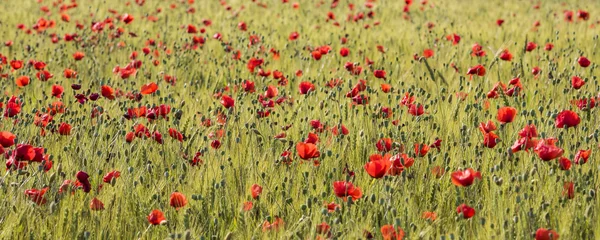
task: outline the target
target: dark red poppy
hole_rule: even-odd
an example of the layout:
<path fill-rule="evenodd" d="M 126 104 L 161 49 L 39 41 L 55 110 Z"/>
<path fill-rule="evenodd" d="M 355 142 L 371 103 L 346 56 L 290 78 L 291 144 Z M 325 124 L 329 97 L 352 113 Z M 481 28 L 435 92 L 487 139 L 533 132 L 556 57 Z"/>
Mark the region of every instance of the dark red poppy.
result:
<path fill-rule="evenodd" d="M 578 125 L 581 121 L 581 120 L 577 113 L 569 110 L 564 110 L 558 114 L 556 118 L 555 126 L 558 128 L 565 128 L 574 127 Z"/>
<path fill-rule="evenodd" d="M 589 66 L 590 66 L 591 62 L 589 59 L 583 56 L 582 56 L 578 58 L 578 62 L 581 67 L 585 68 Z"/>
<path fill-rule="evenodd" d="M 409 114 L 413 115 L 414 116 L 420 116 L 424 114 L 424 106 L 421 104 L 411 104 L 407 107 L 409 107 Z"/>
<path fill-rule="evenodd" d="M 386 71 L 382 70 L 374 70 L 374 72 L 373 73 L 376 78 L 379 78 L 386 79 Z"/>
<path fill-rule="evenodd" d="M 474 180 L 477 178 L 481 179 L 481 173 L 470 168 L 466 169 L 461 171 L 456 171 L 451 174 L 451 179 L 453 184 L 460 187 L 467 187 L 473 184 Z"/>
<path fill-rule="evenodd" d="M 465 204 L 462 204 L 458 206 L 456 211 L 458 212 L 456 213 L 462 214 L 463 218 L 468 219 L 474 216 L 476 212 L 475 211 L 474 209 L 469 206 Z"/>
<path fill-rule="evenodd" d="M 577 76 L 573 76 L 571 80 L 572 86 L 575 89 L 580 89 L 585 83 L 586 82 L 581 79 L 581 78 Z"/>
<path fill-rule="evenodd" d="M 86 172 L 80 171 L 76 173 L 76 175 L 77 181 L 82 185 L 83 189 L 84 192 L 89 193 L 91 190 L 91 184 L 89 181 L 89 176 Z"/>
<path fill-rule="evenodd" d="M 589 13 L 586 11 L 582 10 L 578 10 L 577 13 L 577 17 L 581 20 L 588 20 L 589 18 Z"/>

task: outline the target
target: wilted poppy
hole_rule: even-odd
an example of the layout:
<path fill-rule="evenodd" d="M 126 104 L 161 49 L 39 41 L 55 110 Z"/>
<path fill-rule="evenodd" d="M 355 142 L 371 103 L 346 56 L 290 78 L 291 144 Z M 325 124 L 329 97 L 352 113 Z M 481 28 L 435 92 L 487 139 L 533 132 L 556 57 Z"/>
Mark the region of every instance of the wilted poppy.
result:
<path fill-rule="evenodd" d="M 104 205 L 99 199 L 95 198 L 93 198 L 90 203 L 90 209 L 93 211 L 97 211 L 104 210 Z"/>

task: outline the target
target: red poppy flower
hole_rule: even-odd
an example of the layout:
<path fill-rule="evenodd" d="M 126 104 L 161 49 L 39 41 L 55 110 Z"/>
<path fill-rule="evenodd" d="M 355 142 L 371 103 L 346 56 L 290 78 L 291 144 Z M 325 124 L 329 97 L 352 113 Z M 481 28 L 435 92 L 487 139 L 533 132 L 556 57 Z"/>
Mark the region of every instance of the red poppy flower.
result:
<path fill-rule="evenodd" d="M 154 209 L 156 210 L 152 210 L 152 211 L 147 217 L 148 220 L 150 224 L 155 225 L 163 224 L 167 222 L 166 218 L 164 216 L 163 212 L 160 211 L 160 210 Z"/>
<path fill-rule="evenodd" d="M 299 90 L 301 94 L 306 94 L 310 91 L 314 91 L 315 89 L 315 85 L 310 82 L 301 82 L 299 86 Z"/>
<path fill-rule="evenodd" d="M 554 48 L 554 44 L 550 43 L 547 43 L 544 48 L 546 51 L 550 51 Z"/>
<path fill-rule="evenodd" d="M 69 124 L 64 122 L 59 125 L 58 132 L 61 135 L 70 135 L 71 133 L 72 126 Z"/>
<path fill-rule="evenodd" d="M 277 87 L 270 85 L 267 88 L 267 89 L 264 94 L 264 97 L 269 99 L 272 98 L 276 97 L 278 95 L 278 91 Z"/>
<path fill-rule="evenodd" d="M 95 198 L 93 198 L 90 203 L 90 209 L 93 211 L 97 211 L 104 210 L 104 205 L 99 199 Z"/>
<path fill-rule="evenodd" d="M 569 159 L 564 157 L 560 157 L 559 160 L 559 165 L 562 170 L 568 170 L 570 169 L 572 164 L 570 160 Z"/>
<path fill-rule="evenodd" d="M 529 124 L 531 125 L 527 125 L 521 130 L 520 130 L 518 134 L 522 137 L 533 138 L 538 136 L 537 130 L 534 124 Z"/>
<path fill-rule="evenodd" d="M 41 61 L 35 61 L 33 64 L 34 68 L 37 70 L 42 70 L 46 67 L 46 63 L 45 63 Z"/>
<path fill-rule="evenodd" d="M 113 170 L 115 171 L 108 172 L 103 178 L 103 182 L 107 183 L 111 183 L 114 179 L 119 178 L 121 173 L 119 171 Z"/>
<path fill-rule="evenodd" d="M 317 158 L 321 155 L 315 144 L 309 143 L 305 143 L 301 142 L 296 145 L 296 150 L 300 158 L 306 160 L 313 158 Z"/>
<path fill-rule="evenodd" d="M 299 37 L 299 33 L 297 32 L 294 32 L 290 33 L 290 34 L 288 38 L 290 41 L 294 41 L 298 39 Z"/>
<path fill-rule="evenodd" d="M 497 120 L 503 124 L 513 122 L 515 118 L 517 111 L 515 108 L 511 107 L 503 107 L 499 109 L 497 115 Z"/>
<path fill-rule="evenodd" d="M 496 24 L 499 26 L 502 26 L 505 21 L 506 20 L 501 19 L 497 19 L 499 20 L 496 20 Z"/>
<path fill-rule="evenodd" d="M 574 162 L 577 164 L 583 164 L 587 163 L 589 156 L 590 158 L 591 153 L 591 149 L 587 150 L 578 150 L 574 158 Z"/>
<path fill-rule="evenodd" d="M 232 107 L 234 107 L 235 103 L 234 99 L 229 96 L 225 95 L 224 94 L 221 98 L 221 103 L 224 107 L 228 109 Z"/>
<path fill-rule="evenodd" d="M 564 110 L 557 115 L 555 124 L 557 128 L 564 128 L 573 127 L 577 126 L 580 122 L 581 121 L 577 113 L 569 110 Z"/>
<path fill-rule="evenodd" d="M 530 43 L 527 43 L 526 47 L 526 51 L 529 52 L 530 52 L 536 49 L 537 48 L 537 44 L 533 42 L 528 42 Z"/>
<path fill-rule="evenodd" d="M 253 198 L 254 199 L 258 199 L 258 198 L 262 192 L 263 188 L 259 185 L 257 184 L 253 184 L 251 187 L 251 194 Z"/>
<path fill-rule="evenodd" d="M 341 48 L 340 50 L 340 54 L 343 58 L 344 57 L 348 56 L 350 52 L 348 48 Z"/>
<path fill-rule="evenodd" d="M 577 13 L 577 17 L 582 20 L 588 20 L 589 18 L 589 13 L 586 11 L 582 10 L 578 10 Z"/>
<path fill-rule="evenodd" d="M 11 68 L 15 70 L 17 70 L 23 67 L 23 61 L 17 60 L 11 60 L 10 63 Z"/>
<path fill-rule="evenodd" d="M 452 34 L 447 36 L 446 37 L 447 40 L 452 41 L 453 45 L 457 45 L 460 42 L 461 38 L 459 35 L 456 34 Z"/>
<path fill-rule="evenodd" d="M 383 138 L 379 140 L 376 143 L 377 150 L 380 152 L 387 152 L 391 150 L 392 148 L 392 144 L 393 140 L 389 138 Z"/>
<path fill-rule="evenodd" d="M 52 78 L 53 78 L 54 75 L 51 73 L 45 70 L 43 70 L 36 73 L 36 75 L 37 79 L 41 81 L 46 81 Z"/>
<path fill-rule="evenodd" d="M 430 49 L 425 49 L 423 52 L 423 56 L 426 58 L 430 58 L 434 56 L 434 51 Z"/>
<path fill-rule="evenodd" d="M 391 90 L 392 86 L 389 84 L 381 84 L 381 90 L 385 93 L 389 93 Z"/>
<path fill-rule="evenodd" d="M 541 71 L 541 70 L 540 68 L 536 66 L 537 67 L 533 67 L 532 70 L 532 74 L 535 76 L 539 75 Z"/>
<path fill-rule="evenodd" d="M 170 206 L 178 210 L 186 205 L 187 203 L 186 196 L 181 193 L 177 192 L 173 192 L 170 196 Z"/>
<path fill-rule="evenodd" d="M 481 173 L 470 168 L 466 169 L 461 171 L 456 171 L 451 174 L 451 179 L 453 184 L 460 187 L 467 187 L 473 184 L 474 180 L 477 178 L 481 179 Z"/>
<path fill-rule="evenodd" d="M 152 82 L 151 83 L 145 84 L 141 87 L 140 93 L 144 95 L 152 94 L 158 90 L 158 85 L 156 83 Z"/>
<path fill-rule="evenodd" d="M 317 50 L 312 52 L 311 53 L 311 54 L 313 58 L 313 59 L 318 60 L 320 60 L 322 56 L 322 55 L 321 51 Z"/>
<path fill-rule="evenodd" d="M 574 184 L 573 182 L 566 182 L 563 187 L 563 191 L 562 194 L 563 196 L 569 198 L 567 199 L 572 199 L 575 197 L 575 193 Z"/>
<path fill-rule="evenodd" d="M 336 196 L 344 199 L 345 200 L 349 195 L 355 201 L 360 198 L 362 197 L 362 192 L 359 188 L 354 186 L 351 182 L 341 181 L 335 181 L 333 184 L 334 192 Z"/>
<path fill-rule="evenodd" d="M 374 154 L 370 156 L 370 161 L 365 164 L 364 167 L 368 174 L 373 178 L 383 178 L 390 168 L 392 164 L 390 160 L 391 155 L 390 154 L 386 154 L 383 156 L 378 154 Z"/>
<path fill-rule="evenodd" d="M 382 70 L 374 70 L 374 72 L 373 73 L 376 78 L 381 78 L 386 79 L 386 71 Z"/>
<path fill-rule="evenodd" d="M 275 217 L 275 218 L 272 223 L 270 223 L 267 221 L 263 222 L 262 229 L 263 232 L 270 230 L 278 230 L 283 227 L 285 223 L 284 222 L 280 217 Z"/>
<path fill-rule="evenodd" d="M 590 66 L 591 63 L 589 59 L 583 56 L 582 56 L 578 58 L 578 62 L 581 67 L 585 68 L 589 66 Z"/>
<path fill-rule="evenodd" d="M 414 144 L 414 147 L 415 153 L 418 157 L 422 157 L 426 155 L 427 154 L 429 150 L 429 146 L 425 144 Z"/>
<path fill-rule="evenodd" d="M 85 54 L 81 52 L 77 52 L 73 54 L 73 58 L 77 61 L 78 61 L 84 58 L 85 56 Z"/>
<path fill-rule="evenodd" d="M 535 236 L 535 240 L 558 240 L 559 238 L 559 234 L 555 231 L 551 229 L 541 228 L 540 228 L 536 231 Z"/>
<path fill-rule="evenodd" d="M 30 78 L 27 76 L 21 76 L 16 78 L 15 82 L 18 87 L 22 87 L 27 86 L 30 82 Z"/>
<path fill-rule="evenodd" d="M 133 16 L 130 15 L 126 13 L 127 14 L 122 15 L 121 18 L 121 22 L 122 20 L 125 24 L 129 24 L 134 20 Z"/>
<path fill-rule="evenodd" d="M 424 114 L 424 106 L 421 104 L 411 104 L 407 107 L 409 107 L 409 114 L 413 115 L 414 116 L 420 116 Z"/>
<path fill-rule="evenodd" d="M 555 145 L 555 144 L 558 140 L 555 138 L 550 138 L 546 139 L 543 139 L 538 142 L 534 150 L 536 153 L 542 160 L 547 161 L 563 156 L 564 150 L 556 146 Z"/>
<path fill-rule="evenodd" d="M 581 79 L 581 78 L 577 76 L 573 76 L 571 80 L 572 86 L 575 89 L 580 89 L 585 83 L 586 82 Z"/>
<path fill-rule="evenodd" d="M 486 70 L 484 66 L 482 65 L 477 65 L 472 67 L 467 70 L 467 75 L 470 75 L 472 77 L 474 75 L 480 76 L 484 76 L 486 74 Z"/>
<path fill-rule="evenodd" d="M 0 145 L 5 148 L 6 148 L 10 147 L 14 145 L 14 139 L 16 139 L 16 136 L 10 132 L 6 131 L 2 131 L 1 133 L 0 131 Z"/>
<path fill-rule="evenodd" d="M 465 204 L 462 204 L 458 206 L 456 211 L 458 212 L 456 213 L 462 214 L 462 216 L 466 219 L 473 217 L 475 214 L 476 213 L 474 209 L 469 206 Z"/>
<path fill-rule="evenodd" d="M 513 55 L 508 51 L 510 50 L 506 49 L 500 54 L 499 58 L 502 60 L 507 61 L 511 61 L 513 57 Z"/>
<path fill-rule="evenodd" d="M 484 136 L 483 145 L 488 148 L 494 148 L 499 141 L 500 143 L 500 140 L 498 136 L 494 133 L 492 132 L 487 132 L 489 133 L 485 133 Z"/>
<path fill-rule="evenodd" d="M 496 125 L 491 120 L 486 123 L 480 123 L 479 127 L 480 131 L 484 134 L 491 132 L 497 129 Z"/>
<path fill-rule="evenodd" d="M 62 86 L 58 85 L 53 85 L 52 88 L 52 96 L 56 97 L 57 98 L 61 98 L 64 91 L 64 88 Z"/>
<path fill-rule="evenodd" d="M 114 94 L 115 92 L 110 86 L 104 85 L 102 86 L 101 87 L 101 92 L 102 96 L 108 99 L 112 100 L 116 99 L 115 98 Z"/>
<path fill-rule="evenodd" d="M 382 238 L 385 240 L 401 240 L 404 238 L 405 232 L 400 227 L 394 228 L 394 226 L 392 225 L 383 225 L 380 230 L 382 234 Z"/>
<path fill-rule="evenodd" d="M 48 201 L 44 197 L 45 194 L 49 188 L 45 187 L 47 188 L 39 189 L 29 189 L 24 192 L 27 197 L 32 201 L 39 205 L 42 205 L 46 203 Z"/>

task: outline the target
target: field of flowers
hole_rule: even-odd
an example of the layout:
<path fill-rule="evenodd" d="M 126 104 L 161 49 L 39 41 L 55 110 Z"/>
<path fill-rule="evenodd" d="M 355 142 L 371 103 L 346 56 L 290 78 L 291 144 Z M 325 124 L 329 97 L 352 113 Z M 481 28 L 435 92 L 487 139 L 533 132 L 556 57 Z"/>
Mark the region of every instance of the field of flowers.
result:
<path fill-rule="evenodd" d="M 600 2 L 593 0 L 113 0 L 0 0 L 0 81 L 1 89 L 0 151 L 7 166 L 0 179 L 0 239 L 506 239 L 600 239 L 599 202 L 596 192 L 600 186 L 599 143 L 600 119 L 597 108 L 600 100 L 599 67 Z"/>

